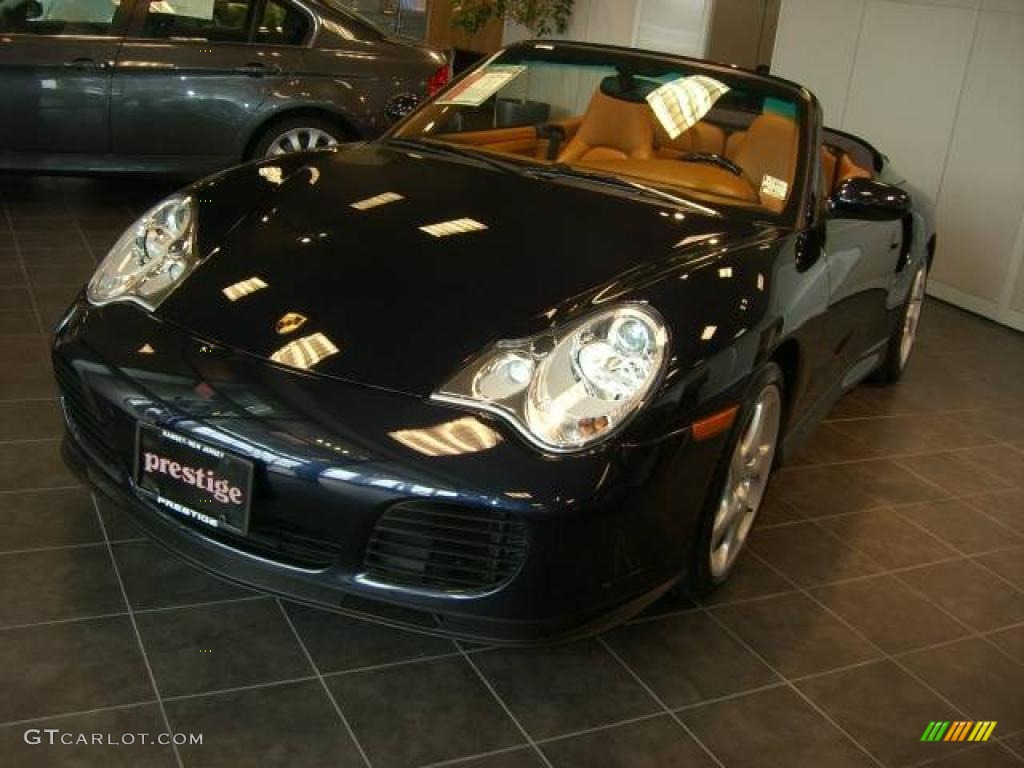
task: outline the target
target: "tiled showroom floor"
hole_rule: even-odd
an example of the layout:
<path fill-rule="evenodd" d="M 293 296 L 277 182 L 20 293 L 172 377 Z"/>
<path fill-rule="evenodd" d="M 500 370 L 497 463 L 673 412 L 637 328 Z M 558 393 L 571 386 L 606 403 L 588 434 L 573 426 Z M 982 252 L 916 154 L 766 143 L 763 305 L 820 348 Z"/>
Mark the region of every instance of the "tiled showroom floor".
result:
<path fill-rule="evenodd" d="M 1024 760 L 1024 337 L 934 301 L 926 307 L 921 344 L 904 383 L 894 388 L 860 388 L 841 402 L 801 456 L 781 473 L 736 579 L 705 605 L 675 598 L 603 637 L 547 650 L 521 651 L 472 648 L 295 606 L 229 586 L 179 563 L 146 542 L 112 505 L 94 501 L 63 468 L 58 453 L 61 430 L 47 356 L 47 329 L 124 225 L 170 187 L 150 182 L 0 178 L 0 625 L 0 764 L 14 766 L 419 766 L 477 755 L 461 765 L 485 768 L 540 766 L 912 766 L 1009 766 Z M 159 732 L 203 733 L 198 747 L 26 745 L 26 728 L 55 728 L 74 734 Z M 927 723 L 938 720 L 997 720 L 989 744 L 920 743 Z"/>

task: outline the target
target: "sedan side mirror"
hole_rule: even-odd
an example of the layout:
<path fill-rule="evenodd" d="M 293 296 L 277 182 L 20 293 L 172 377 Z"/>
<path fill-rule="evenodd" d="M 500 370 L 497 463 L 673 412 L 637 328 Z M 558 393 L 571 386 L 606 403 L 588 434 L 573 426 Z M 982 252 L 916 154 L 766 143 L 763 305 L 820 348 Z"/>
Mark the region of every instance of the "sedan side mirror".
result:
<path fill-rule="evenodd" d="M 909 213 L 911 206 L 910 194 L 898 187 L 866 178 L 850 178 L 842 182 L 830 198 L 828 204 L 828 215 L 832 218 L 877 221 L 886 221 L 899 220 Z"/>
<path fill-rule="evenodd" d="M 33 21 L 41 19 L 44 13 L 44 9 L 41 3 L 36 0 L 29 0 L 25 5 L 25 21 Z"/>

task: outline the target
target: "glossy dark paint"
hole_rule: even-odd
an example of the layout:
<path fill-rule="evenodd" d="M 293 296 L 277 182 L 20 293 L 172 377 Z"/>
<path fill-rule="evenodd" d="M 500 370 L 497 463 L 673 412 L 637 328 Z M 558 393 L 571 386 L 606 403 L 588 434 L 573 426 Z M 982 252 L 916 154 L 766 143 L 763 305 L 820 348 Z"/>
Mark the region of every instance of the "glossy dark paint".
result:
<path fill-rule="evenodd" d="M 779 362 L 787 376 L 784 458 L 837 399 L 878 365 L 918 263 L 928 258 L 934 230 L 929 207 L 917 193 L 908 221 L 837 220 L 810 184 L 800 184 L 794 219 L 762 220 L 757 214 L 724 207 L 720 218 L 581 183 L 530 179 L 472 160 L 378 142 L 249 165 L 220 174 L 192 188 L 199 203 L 199 252 L 208 258 L 154 315 L 128 303 L 95 308 L 80 299 L 57 331 L 53 356 L 79 371 L 117 449 L 116 457 L 102 456 L 72 427 L 67 442 L 70 459 L 96 485 L 121 500 L 146 530 L 175 552 L 228 578 L 315 603 L 444 633 L 496 642 L 529 643 L 580 635 L 622 618 L 654 599 L 680 577 L 727 435 L 697 443 L 689 425 L 745 399 L 752 375 L 769 360 Z M 612 440 L 580 454 L 546 456 L 495 417 L 432 402 L 427 397 L 469 357 L 497 339 L 524 336 L 623 300 L 649 302 L 665 317 L 672 340 L 666 379 L 647 407 Z M 341 551 L 332 567 L 310 572 L 273 562 L 161 512 L 134 494 L 128 473 L 133 425 L 137 419 L 170 426 L 255 459 L 257 471 L 253 521 L 284 520 L 310 534 L 336 542 Z M 439 594 L 366 582 L 360 561 L 373 521 L 393 503 L 415 498 L 506 510 L 526 521 L 531 539 L 528 562 L 509 585 L 484 595 Z M 273 326 L 288 311 L 310 317 L 302 333 L 325 332 L 341 349 L 311 374 L 278 367 L 266 359 L 281 342 Z M 500 437 L 491 450 L 447 456 L 424 456 L 395 440 L 396 431 L 427 429 L 466 417 Z M 437 240 L 417 229 L 422 225 L 463 217 L 487 223 L 488 230 Z M 258 274 L 269 287 L 233 304 L 220 293 L 223 287 Z M 820 109 L 807 94 L 814 151 L 803 160 L 808 176 L 817 173 Z M 350 203 L 388 191 L 403 194 L 403 201 L 364 211 L 351 210 Z M 259 172 L 272 164 L 281 170 L 282 184 L 271 183 Z"/>
<path fill-rule="evenodd" d="M 292 116 L 315 116 L 336 126 L 340 135 L 351 140 L 379 135 L 393 123 L 387 109 L 396 96 L 425 96 L 427 80 L 445 63 L 441 55 L 411 42 L 383 36 L 351 17 L 313 0 L 284 0 L 307 16 L 312 31 L 301 46 L 149 39 L 140 36 L 147 2 L 126 0 L 120 4 L 110 36 L 52 36 L 0 33 L 0 124 L 0 169 L 68 172 L 141 171 L 196 177 L 245 160 L 266 126 Z"/>

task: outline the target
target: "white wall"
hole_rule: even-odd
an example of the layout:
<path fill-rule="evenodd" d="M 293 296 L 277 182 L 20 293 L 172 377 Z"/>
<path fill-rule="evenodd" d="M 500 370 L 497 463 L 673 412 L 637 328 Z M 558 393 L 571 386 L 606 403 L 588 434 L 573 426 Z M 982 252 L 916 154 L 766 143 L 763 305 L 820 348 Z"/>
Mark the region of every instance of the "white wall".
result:
<path fill-rule="evenodd" d="M 939 250 L 929 292 L 1024 331 L 1024 104 L 1024 0 L 783 0 L 773 60 L 773 72 L 805 84 L 822 100 L 826 124 L 864 136 L 892 158 L 894 165 L 937 201 Z"/>
<path fill-rule="evenodd" d="M 652 49 L 699 57 L 704 54 L 713 0 L 576 0 L 574 13 L 564 38 L 599 43 Z M 509 43 L 529 37 L 529 33 L 520 26 L 509 24 L 505 28 L 504 42 Z"/>

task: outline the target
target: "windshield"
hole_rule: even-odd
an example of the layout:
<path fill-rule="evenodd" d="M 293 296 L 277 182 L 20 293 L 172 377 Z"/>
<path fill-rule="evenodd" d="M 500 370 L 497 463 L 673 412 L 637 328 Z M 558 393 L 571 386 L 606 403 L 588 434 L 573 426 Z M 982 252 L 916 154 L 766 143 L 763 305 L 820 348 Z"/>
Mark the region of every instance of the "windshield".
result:
<path fill-rule="evenodd" d="M 807 104 L 799 88 L 736 70 L 648 54 L 563 44 L 528 44 L 512 47 L 489 59 L 437 96 L 391 133 L 391 137 L 441 143 L 474 152 L 499 154 L 521 163 L 550 167 L 553 172 L 603 174 L 724 206 L 747 207 L 775 217 L 790 214 L 799 198 Z"/>

